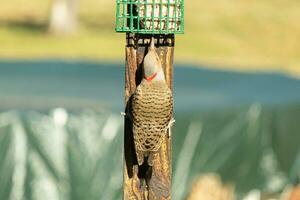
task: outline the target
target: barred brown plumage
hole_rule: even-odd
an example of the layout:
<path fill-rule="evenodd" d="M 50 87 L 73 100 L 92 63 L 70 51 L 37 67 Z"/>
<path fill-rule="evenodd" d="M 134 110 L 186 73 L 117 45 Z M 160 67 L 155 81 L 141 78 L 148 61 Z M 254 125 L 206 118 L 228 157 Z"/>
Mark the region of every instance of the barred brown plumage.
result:
<path fill-rule="evenodd" d="M 168 133 L 168 126 L 172 118 L 173 102 L 172 93 L 165 82 L 160 81 L 158 82 L 149 82 L 144 79 L 137 88 L 135 93 L 132 99 L 132 106 L 133 128 L 134 140 L 136 148 L 142 155 L 138 156 L 149 156 L 150 153 L 154 153 L 159 150 L 162 142 L 163 137 Z M 137 158 L 140 159 L 139 164 L 142 164 L 142 158 Z"/>
<path fill-rule="evenodd" d="M 139 165 L 142 165 L 146 156 L 149 165 L 153 165 L 153 156 L 160 148 L 164 137 L 168 134 L 168 130 L 172 121 L 173 111 L 173 101 L 172 92 L 166 83 L 164 73 L 162 69 L 160 60 L 155 50 L 154 40 L 153 38 L 147 54 L 144 59 L 144 73 L 145 77 L 137 87 L 135 92 L 132 97 L 131 106 L 131 113 L 133 128 L 133 133 L 138 162 Z"/>

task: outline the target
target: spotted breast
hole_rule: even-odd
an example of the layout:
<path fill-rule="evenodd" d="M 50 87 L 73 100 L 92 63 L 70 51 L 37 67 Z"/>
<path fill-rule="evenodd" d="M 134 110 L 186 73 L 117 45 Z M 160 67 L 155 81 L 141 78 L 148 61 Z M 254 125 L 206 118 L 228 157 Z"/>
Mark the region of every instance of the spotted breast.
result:
<path fill-rule="evenodd" d="M 132 101 L 133 132 L 135 145 L 138 151 L 142 151 L 146 154 L 152 152 L 158 151 L 161 146 L 163 137 L 167 134 L 168 128 L 169 123 L 172 118 L 173 106 L 173 100 L 172 93 L 168 86 L 165 82 L 148 82 L 145 78 L 137 88 L 133 96 Z"/>

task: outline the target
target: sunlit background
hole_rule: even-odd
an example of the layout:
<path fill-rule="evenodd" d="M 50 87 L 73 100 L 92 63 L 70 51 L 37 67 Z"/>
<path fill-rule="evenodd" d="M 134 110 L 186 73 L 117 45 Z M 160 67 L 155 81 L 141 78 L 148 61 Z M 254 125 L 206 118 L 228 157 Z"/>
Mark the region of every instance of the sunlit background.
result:
<path fill-rule="evenodd" d="M 176 121 L 173 133 L 173 185 L 172 195 L 174 200 L 265 200 L 269 199 L 284 200 L 299 200 L 300 147 L 300 0 L 219 0 L 213 1 L 185 0 L 185 35 L 176 35 L 174 78 L 175 112 Z M 0 0 L 0 200 L 116 200 L 122 198 L 123 164 L 123 119 L 120 112 L 124 110 L 124 59 L 125 35 L 115 33 L 115 0 Z"/>

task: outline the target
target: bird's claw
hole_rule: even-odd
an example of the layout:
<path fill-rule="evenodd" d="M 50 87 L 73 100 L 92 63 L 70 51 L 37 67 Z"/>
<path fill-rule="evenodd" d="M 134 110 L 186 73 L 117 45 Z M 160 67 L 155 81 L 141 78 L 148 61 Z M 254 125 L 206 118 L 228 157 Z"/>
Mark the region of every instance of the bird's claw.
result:
<path fill-rule="evenodd" d="M 121 112 L 121 115 L 125 117 L 128 115 L 124 112 Z"/>
<path fill-rule="evenodd" d="M 170 138 L 171 136 L 171 128 L 175 122 L 176 120 L 173 118 L 172 118 L 169 123 L 167 127 L 168 135 Z"/>

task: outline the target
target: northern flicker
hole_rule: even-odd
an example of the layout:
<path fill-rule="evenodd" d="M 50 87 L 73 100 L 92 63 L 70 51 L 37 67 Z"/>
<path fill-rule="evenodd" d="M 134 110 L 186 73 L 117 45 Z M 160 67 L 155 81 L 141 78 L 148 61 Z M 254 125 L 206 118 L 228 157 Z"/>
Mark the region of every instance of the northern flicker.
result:
<path fill-rule="evenodd" d="M 144 77 L 140 84 L 137 87 L 135 92 L 132 97 L 131 115 L 133 123 L 133 132 L 135 147 L 137 154 L 138 165 L 142 165 L 146 157 L 149 166 L 153 165 L 154 154 L 160 149 L 163 139 L 169 131 L 170 125 L 173 121 L 172 119 L 173 111 L 173 100 L 172 93 L 166 82 L 160 59 L 155 50 L 154 41 L 153 37 L 151 43 L 148 49 L 148 52 L 143 61 Z"/>

